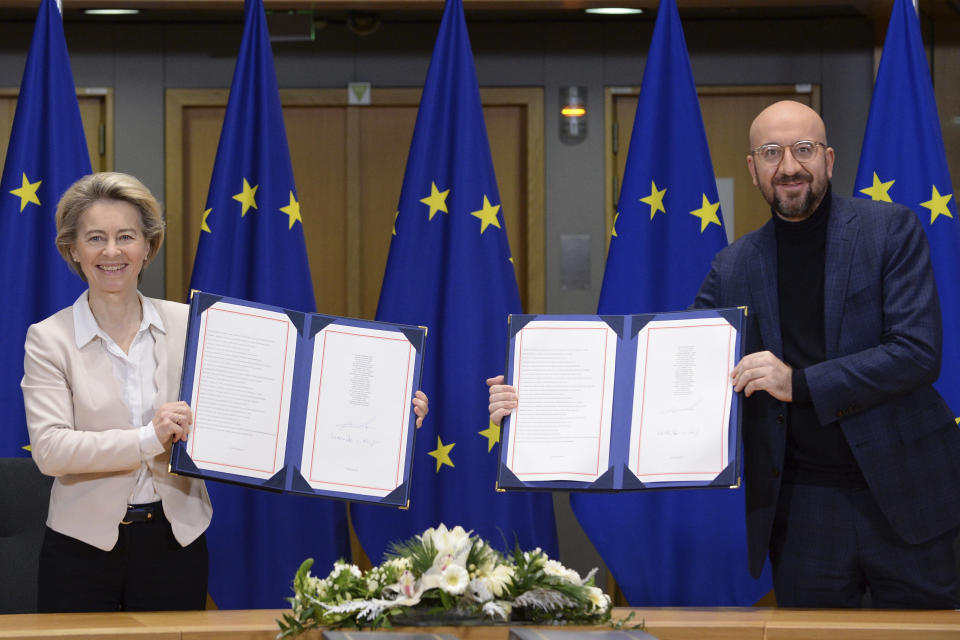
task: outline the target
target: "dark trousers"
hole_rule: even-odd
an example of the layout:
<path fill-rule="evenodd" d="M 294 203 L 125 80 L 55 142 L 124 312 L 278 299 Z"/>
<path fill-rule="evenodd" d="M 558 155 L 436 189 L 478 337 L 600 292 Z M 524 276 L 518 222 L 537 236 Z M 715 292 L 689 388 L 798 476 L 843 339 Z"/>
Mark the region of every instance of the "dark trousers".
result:
<path fill-rule="evenodd" d="M 955 529 L 925 543 L 916 545 L 907 544 L 894 532 L 867 488 L 857 489 L 784 484 L 781 490 L 770 548 L 775 594 L 779 606 L 810 608 L 859 608 L 865 592 L 869 589 L 871 605 L 876 608 L 921 609 L 957 609 L 957 574 L 954 551 Z"/>
<path fill-rule="evenodd" d="M 41 613 L 56 612 L 71 612 L 192 610 L 205 608 L 207 587 L 208 563 L 206 541 L 203 535 L 186 547 L 181 547 L 173 535 L 168 521 L 159 509 L 159 516 L 151 521 L 119 526 L 119 540 L 112 550 L 105 551 L 47 528 L 40 555 L 38 586 L 38 608 Z"/>

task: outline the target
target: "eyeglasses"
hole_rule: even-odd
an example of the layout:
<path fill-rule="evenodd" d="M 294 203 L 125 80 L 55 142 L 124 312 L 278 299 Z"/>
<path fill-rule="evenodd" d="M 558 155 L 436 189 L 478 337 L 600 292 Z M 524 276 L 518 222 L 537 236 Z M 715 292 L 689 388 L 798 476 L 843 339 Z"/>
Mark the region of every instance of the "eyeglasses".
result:
<path fill-rule="evenodd" d="M 795 160 L 802 164 L 808 163 L 817 157 L 819 147 L 826 147 L 825 143 L 805 140 L 799 140 L 788 146 L 791 150 L 792 155 Z M 785 146 L 774 143 L 768 143 L 760 146 L 751 150 L 752 154 L 767 166 L 772 167 L 779 165 L 783 159 Z"/>

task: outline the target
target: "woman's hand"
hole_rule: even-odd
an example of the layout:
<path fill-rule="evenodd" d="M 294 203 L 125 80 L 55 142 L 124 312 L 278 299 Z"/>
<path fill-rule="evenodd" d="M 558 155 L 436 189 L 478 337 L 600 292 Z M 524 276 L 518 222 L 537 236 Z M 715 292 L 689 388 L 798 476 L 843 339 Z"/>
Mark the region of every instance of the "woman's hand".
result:
<path fill-rule="evenodd" d="M 152 421 L 157 437 L 161 443 L 165 445 L 170 442 L 184 441 L 189 433 L 192 422 L 192 412 L 190 407 L 185 401 L 165 403 L 159 407 Z"/>
<path fill-rule="evenodd" d="M 419 429 L 422 425 L 424 418 L 429 411 L 429 401 L 426 395 L 421 390 L 416 390 L 414 399 L 412 401 L 414 407 L 414 411 L 417 417 L 416 422 L 416 427 Z"/>
<path fill-rule="evenodd" d="M 489 405 L 490 421 L 499 426 L 503 418 L 511 413 L 513 409 L 517 407 L 518 401 L 518 396 L 515 388 L 509 385 L 503 384 L 504 380 L 504 376 L 500 375 L 495 377 L 487 379 L 486 382 L 490 388 L 489 393 L 490 402 Z"/>

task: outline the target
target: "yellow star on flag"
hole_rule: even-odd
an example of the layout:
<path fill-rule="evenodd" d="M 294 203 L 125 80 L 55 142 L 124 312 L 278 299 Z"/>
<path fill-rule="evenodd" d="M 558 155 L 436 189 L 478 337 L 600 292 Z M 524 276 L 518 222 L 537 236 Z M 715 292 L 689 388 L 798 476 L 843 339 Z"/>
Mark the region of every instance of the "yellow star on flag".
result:
<path fill-rule="evenodd" d="M 483 196 L 483 209 L 471 212 L 471 215 L 480 219 L 481 223 L 480 233 L 482 234 L 488 226 L 492 225 L 498 228 L 501 228 L 497 215 L 501 205 L 492 206 L 486 195 Z"/>
<path fill-rule="evenodd" d="M 501 426 L 490 421 L 487 429 L 477 432 L 488 440 L 488 454 L 494 446 L 500 440 Z"/>
<path fill-rule="evenodd" d="M 245 177 L 243 180 L 243 188 L 242 192 L 233 196 L 233 198 L 242 204 L 241 216 L 243 217 L 251 207 L 255 209 L 258 209 L 255 199 L 255 195 L 259 185 L 250 186 Z"/>
<path fill-rule="evenodd" d="M 213 209 L 209 208 L 204 211 L 202 215 L 201 228 L 201 232 L 213 233 L 208 225 L 207 220 Z"/>
<path fill-rule="evenodd" d="M 395 236 L 397 235 L 396 226 L 396 221 L 398 217 L 399 213 L 399 211 L 395 212 L 393 227 L 392 231 L 392 235 Z"/>
<path fill-rule="evenodd" d="M 437 474 L 443 464 L 455 467 L 449 455 L 451 450 L 455 446 L 455 442 L 445 446 L 439 436 L 437 436 L 438 446 L 435 450 L 427 453 L 436 459 L 436 470 Z"/>
<path fill-rule="evenodd" d="M 925 202 L 920 203 L 920 206 L 930 209 L 931 215 L 930 221 L 931 226 L 938 217 L 942 215 L 952 218 L 953 217 L 948 208 L 947 204 L 952 196 L 952 194 L 947 194 L 941 195 L 938 191 L 935 185 L 933 185 L 931 199 Z"/>
<path fill-rule="evenodd" d="M 650 219 L 652 220 L 658 211 L 665 212 L 663 201 L 664 196 L 667 189 L 658 190 L 655 181 L 651 180 L 651 194 L 639 200 L 649 205 L 651 209 L 650 214 Z"/>
<path fill-rule="evenodd" d="M 448 214 L 448 212 L 445 200 L 450 191 L 449 189 L 440 192 L 434 182 L 432 182 L 430 195 L 421 199 L 421 203 L 428 205 L 429 211 L 428 220 L 432 220 L 438 210 Z"/>
<path fill-rule="evenodd" d="M 42 204 L 36 194 L 38 188 L 42 181 L 40 180 L 34 183 L 30 183 L 25 173 L 22 173 L 22 184 L 19 188 L 11 190 L 10 193 L 20 198 L 20 212 L 23 211 L 27 203 L 32 203 L 38 205 Z"/>
<path fill-rule="evenodd" d="M 278 209 L 289 217 L 289 223 L 288 230 L 292 228 L 294 224 L 298 221 L 302 224 L 302 220 L 299 202 L 297 202 L 292 191 L 289 191 L 289 204 Z"/>
<path fill-rule="evenodd" d="M 882 182 L 879 178 L 875 171 L 873 174 L 873 182 L 871 186 L 860 190 L 860 192 L 871 197 L 871 199 L 875 201 L 892 202 L 891 198 L 888 193 L 890 187 L 894 184 L 895 180 L 891 180 L 887 182 Z"/>
<path fill-rule="evenodd" d="M 722 226 L 717 213 L 720 205 L 719 201 L 716 203 L 710 203 L 706 195 L 702 194 L 702 207 L 689 212 L 692 215 L 701 219 L 701 233 L 703 233 L 709 224 L 713 223 Z"/>
<path fill-rule="evenodd" d="M 611 234 L 612 237 L 617 237 L 616 226 L 615 226 L 617 221 L 620 214 L 618 210 L 615 214 L 612 227 Z"/>

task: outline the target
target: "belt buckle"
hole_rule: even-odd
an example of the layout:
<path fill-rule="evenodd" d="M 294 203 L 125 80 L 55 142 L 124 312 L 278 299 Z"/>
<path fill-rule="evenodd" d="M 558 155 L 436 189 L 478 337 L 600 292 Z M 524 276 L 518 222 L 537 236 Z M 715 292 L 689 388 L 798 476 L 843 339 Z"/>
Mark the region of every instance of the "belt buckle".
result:
<path fill-rule="evenodd" d="M 142 506 L 128 505 L 125 517 L 131 516 L 133 514 L 140 517 L 134 517 L 130 520 L 122 519 L 119 524 L 127 525 L 139 522 L 152 522 L 154 519 L 154 508 L 151 506 Z"/>

